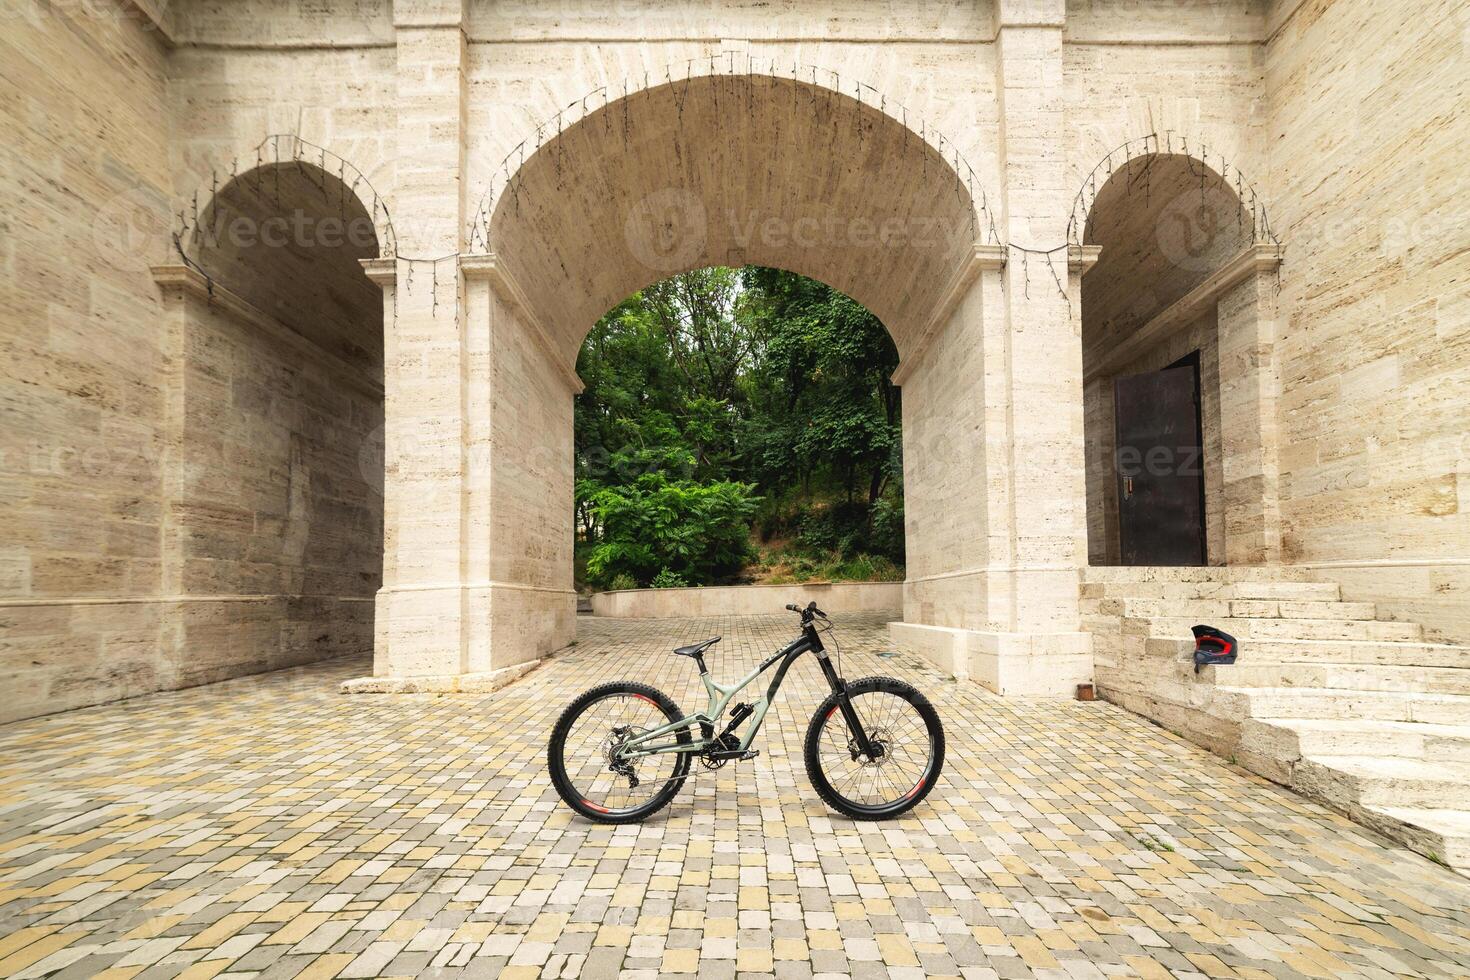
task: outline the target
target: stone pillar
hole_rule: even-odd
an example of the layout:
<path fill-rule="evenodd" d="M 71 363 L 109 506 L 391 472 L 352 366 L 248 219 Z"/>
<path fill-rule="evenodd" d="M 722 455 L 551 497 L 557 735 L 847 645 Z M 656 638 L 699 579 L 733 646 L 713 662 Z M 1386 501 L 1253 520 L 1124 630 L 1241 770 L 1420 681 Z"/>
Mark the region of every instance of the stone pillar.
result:
<path fill-rule="evenodd" d="M 990 605 L 1000 630 L 982 635 L 977 666 L 1001 692 L 1067 695 L 1092 675 L 1090 636 L 1080 631 L 1079 578 L 1086 559 L 1085 463 L 1080 325 L 1066 251 L 1026 255 L 1011 249 L 1003 275 L 1005 330 L 991 341 L 1003 368 L 994 379 L 1002 388 L 1009 424 L 1005 445 L 991 445 L 992 484 L 1002 471 L 1009 498 L 1008 537 L 996 542 L 990 558 Z M 1065 243 L 1070 197 L 1065 164 L 1063 65 L 1064 0 L 999 0 L 996 9 L 996 66 L 1000 116 L 1001 236 L 1009 245 L 1051 250 Z"/>
<path fill-rule="evenodd" d="M 573 583 L 574 428 L 573 396 L 583 389 L 572 364 L 559 352 L 518 285 L 494 254 L 463 258 L 473 423 L 468 435 L 471 479 L 468 496 L 468 590 L 474 601 L 467 670 L 472 677 L 503 678 L 574 640 L 576 598 Z"/>
<path fill-rule="evenodd" d="M 1257 246 L 1252 249 L 1253 269 L 1221 295 L 1216 303 L 1218 336 L 1225 532 L 1227 564 L 1279 564 L 1281 553 L 1277 402 L 1279 387 L 1275 354 L 1276 333 L 1273 273 L 1279 259 L 1273 246 Z"/>
<path fill-rule="evenodd" d="M 992 338 L 1004 331 L 1002 288 L 1003 250 L 997 245 L 979 245 L 954 279 L 918 342 L 910 347 L 892 380 L 902 388 L 907 569 L 903 621 L 889 624 L 894 643 L 917 652 L 958 676 L 971 676 L 970 649 L 975 632 L 996 626 L 988 600 L 989 560 L 998 539 L 1007 538 L 1008 487 L 992 473 L 986 445 L 1006 440 L 1007 417 L 997 385 Z"/>
<path fill-rule="evenodd" d="M 1086 256 L 1065 251 L 1069 196 L 1064 165 L 1062 66 L 1063 0 L 1001 0 L 997 14 L 997 90 L 1000 96 L 1001 238 L 1014 245 L 1057 250 L 1047 256 L 978 245 L 968 273 L 961 269 L 947 301 L 894 377 L 904 388 L 906 505 L 910 556 L 903 623 L 889 624 L 893 641 L 999 693 L 1067 696 L 1092 676 L 1090 636 L 1080 630 L 1079 572 L 1087 557 L 1079 276 Z"/>
<path fill-rule="evenodd" d="M 465 225 L 463 176 L 465 149 L 464 85 L 465 51 L 463 0 L 402 0 L 395 4 L 398 158 L 394 199 L 397 256 L 385 294 L 385 576 L 376 607 L 375 675 L 402 678 L 451 678 L 469 669 L 473 623 L 484 601 L 466 588 L 470 569 L 468 494 L 472 477 L 467 450 L 471 413 L 469 371 L 457 259 Z M 452 257 L 434 264 L 404 261 L 404 257 L 433 258 Z"/>

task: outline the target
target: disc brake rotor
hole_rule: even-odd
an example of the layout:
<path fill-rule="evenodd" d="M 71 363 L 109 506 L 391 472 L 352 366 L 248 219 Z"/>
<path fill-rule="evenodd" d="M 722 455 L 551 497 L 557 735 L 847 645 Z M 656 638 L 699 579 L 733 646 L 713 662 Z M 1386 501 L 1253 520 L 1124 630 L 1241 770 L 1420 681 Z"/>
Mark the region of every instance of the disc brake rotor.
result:
<path fill-rule="evenodd" d="M 892 756 L 889 750 L 890 734 L 884 727 L 870 729 L 868 733 L 868 741 L 877 751 L 874 757 L 865 756 L 855 738 L 849 738 L 848 749 L 853 761 L 859 762 L 863 767 L 879 767 L 885 764 Z"/>

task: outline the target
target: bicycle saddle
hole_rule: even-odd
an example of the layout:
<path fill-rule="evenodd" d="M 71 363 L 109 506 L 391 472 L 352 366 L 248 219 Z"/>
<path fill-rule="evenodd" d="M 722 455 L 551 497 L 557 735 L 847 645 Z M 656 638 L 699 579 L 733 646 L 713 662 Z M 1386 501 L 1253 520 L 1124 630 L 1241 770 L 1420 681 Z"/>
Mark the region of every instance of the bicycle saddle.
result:
<path fill-rule="evenodd" d="M 720 641 L 723 637 L 717 636 L 699 643 L 676 648 L 672 651 L 677 655 L 689 657 L 700 657 L 711 646 Z"/>

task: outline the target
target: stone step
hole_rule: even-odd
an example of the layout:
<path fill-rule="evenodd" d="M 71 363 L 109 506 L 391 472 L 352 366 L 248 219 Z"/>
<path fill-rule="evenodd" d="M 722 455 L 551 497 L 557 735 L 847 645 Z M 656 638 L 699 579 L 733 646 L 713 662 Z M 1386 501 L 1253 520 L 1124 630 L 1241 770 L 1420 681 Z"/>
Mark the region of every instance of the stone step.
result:
<path fill-rule="evenodd" d="M 1449 762 L 1470 763 L 1470 725 L 1441 725 L 1394 721 L 1376 721 L 1360 719 L 1253 718 L 1243 724 L 1240 749 L 1290 761 L 1303 756 L 1323 757 L 1335 755 L 1358 756 L 1380 756 L 1417 759 L 1434 763 Z"/>
<path fill-rule="evenodd" d="M 1470 696 L 1470 668 L 1314 663 L 1263 664 L 1252 661 L 1241 661 L 1234 665 L 1202 667 L 1197 676 L 1201 682 L 1236 688 L 1310 688 L 1360 691 L 1413 692 Z"/>
<path fill-rule="evenodd" d="M 1206 623 L 1233 635 L 1242 641 L 1254 639 L 1313 640 L 1336 640 L 1378 642 L 1423 642 L 1423 630 L 1420 624 L 1376 621 L 1259 619 L 1224 617 Z M 1191 617 L 1156 617 L 1144 618 L 1122 617 L 1122 632 L 1153 637 L 1178 638 L 1192 638 L 1191 627 L 1201 621 Z"/>
<path fill-rule="evenodd" d="M 1082 581 L 1087 582 L 1103 583 L 1184 582 L 1306 582 L 1312 580 L 1310 570 L 1291 566 L 1278 565 L 1264 566 L 1230 565 L 1226 566 L 1090 566 L 1082 570 Z"/>
<path fill-rule="evenodd" d="M 1348 810 L 1355 806 L 1405 807 L 1458 810 L 1470 809 L 1470 764 L 1449 762 L 1433 763 L 1419 760 L 1373 756 L 1334 756 L 1302 757 L 1294 768 L 1291 781 L 1294 789 Z"/>
<path fill-rule="evenodd" d="M 1214 581 L 1200 582 L 1159 582 L 1127 583 L 1083 582 L 1080 594 L 1083 598 L 1145 598 L 1182 600 L 1193 599 L 1231 599 L 1267 601 L 1277 600 L 1300 601 L 1337 601 L 1340 597 L 1340 589 L 1336 584 L 1309 582 L 1258 583 L 1252 584 Z"/>
<path fill-rule="evenodd" d="M 1444 809 L 1398 806 L 1367 806 L 1362 808 L 1359 818 L 1372 828 L 1404 843 L 1412 849 L 1464 874 L 1470 874 L 1470 812 L 1458 809 Z"/>
<path fill-rule="evenodd" d="M 1376 609 L 1373 603 L 1354 603 L 1334 601 L 1285 601 L 1249 599 L 1168 599 L 1131 598 L 1105 598 L 1098 601 L 1097 613 L 1101 615 L 1118 615 L 1131 618 L 1191 618 L 1201 621 L 1224 618 L 1279 619 L 1326 621 L 1376 621 Z"/>
<path fill-rule="evenodd" d="M 1340 587 L 1337 583 L 1323 582 L 1284 581 L 1280 582 L 1246 582 L 1236 583 L 1232 589 L 1233 597 L 1240 599 L 1272 600 L 1335 601 L 1340 600 Z"/>
<path fill-rule="evenodd" d="M 1470 668 L 1470 647 L 1408 642 L 1363 642 L 1330 640 L 1264 639 L 1256 638 L 1242 650 L 1237 666 L 1294 663 L 1349 664 L 1413 667 L 1447 667 Z M 1145 644 L 1145 657 L 1192 661 L 1193 639 L 1149 638 Z"/>
<path fill-rule="evenodd" d="M 1309 718 L 1327 720 L 1341 719 L 1416 722 L 1459 726 L 1470 725 L 1470 698 L 1453 695 L 1410 692 L 1395 692 L 1310 688 L 1240 688 L 1218 685 L 1216 691 L 1242 696 L 1249 718 Z"/>

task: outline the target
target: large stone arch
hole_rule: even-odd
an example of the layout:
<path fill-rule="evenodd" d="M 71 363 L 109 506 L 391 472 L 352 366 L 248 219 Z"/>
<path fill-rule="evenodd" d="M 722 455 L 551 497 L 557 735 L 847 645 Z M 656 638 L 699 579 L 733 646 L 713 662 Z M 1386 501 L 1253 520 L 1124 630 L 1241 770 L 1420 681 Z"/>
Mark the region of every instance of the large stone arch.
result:
<path fill-rule="evenodd" d="M 1091 675 L 1086 635 L 1078 631 L 1076 550 L 1081 524 L 1081 479 L 1075 497 L 1048 475 L 1044 499 L 1033 493 L 1045 454 L 1081 448 L 1081 409 L 1027 415 L 1020 431 L 1010 406 L 1026 362 L 1044 358 L 1053 365 L 1043 388 L 1069 392 L 1079 355 L 1057 296 L 1021 343 L 1012 340 L 1012 327 L 1031 314 L 1013 308 L 991 216 L 969 167 L 951 145 L 864 86 L 841 91 L 801 71 L 692 74 L 637 89 L 543 128 L 468 224 L 461 325 L 413 355 L 402 347 L 388 373 L 388 543 L 373 686 L 446 687 L 491 684 L 573 639 L 572 546 L 572 394 L 581 388 L 573 369 L 580 342 L 599 316 L 630 293 L 673 273 L 706 265 L 759 263 L 813 276 L 853 297 L 884 320 L 901 356 L 910 580 L 895 637 L 964 675 L 972 670 L 999 689 L 1061 692 Z M 385 266 L 380 277 L 394 302 L 404 283 Z M 1056 328 L 1066 349 L 1048 345 Z"/>
<path fill-rule="evenodd" d="M 942 303 L 944 290 L 982 236 L 985 202 L 972 191 L 964 162 L 946 159 L 936 144 L 879 108 L 796 71 L 791 74 L 703 74 L 638 90 L 594 110 L 547 140 L 511 173 L 489 213 L 487 242 L 508 275 L 518 282 L 569 362 L 595 318 L 633 291 L 676 272 L 711 265 L 759 264 L 799 271 L 849 294 L 887 323 L 903 356 L 917 349 L 925 320 Z"/>
<path fill-rule="evenodd" d="M 1081 283 L 1080 308 L 1086 408 L 1089 560 L 1095 564 L 1130 563 L 1119 513 L 1123 495 L 1114 390 L 1118 379 L 1185 365 L 1196 370 L 1201 455 L 1197 467 L 1203 499 L 1199 564 L 1263 563 L 1280 557 L 1275 445 L 1276 379 L 1273 275 L 1282 253 L 1261 199 L 1242 174 L 1198 145 L 1172 135 L 1132 141 L 1100 164 L 1075 197 L 1071 235 L 1097 257 Z"/>

